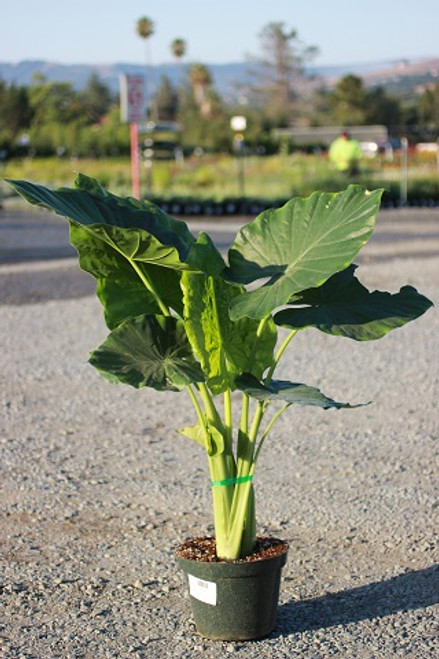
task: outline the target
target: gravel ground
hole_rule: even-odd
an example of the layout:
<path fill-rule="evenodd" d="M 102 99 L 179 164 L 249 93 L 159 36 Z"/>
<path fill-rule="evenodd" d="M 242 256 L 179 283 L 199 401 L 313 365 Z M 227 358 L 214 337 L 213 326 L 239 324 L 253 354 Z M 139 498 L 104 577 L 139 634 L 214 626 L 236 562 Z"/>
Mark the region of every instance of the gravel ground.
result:
<path fill-rule="evenodd" d="M 0 403 L 4 412 L 0 421 L 3 459 L 3 543 L 2 631 L 4 656 L 37 659 L 165 658 L 300 658 L 324 659 L 331 657 L 367 659 L 407 658 L 428 659 L 439 655 L 438 482 L 438 294 L 439 256 L 425 256 L 372 259 L 362 264 L 358 274 L 366 285 L 394 291 L 407 282 L 415 286 L 437 304 L 424 317 L 376 342 L 357 344 L 309 330 L 297 336 L 279 375 L 319 386 L 328 396 L 353 402 L 376 401 L 370 406 L 353 410 L 326 411 L 300 407 L 283 416 L 263 451 L 256 477 L 259 531 L 283 537 L 291 547 L 283 578 L 277 629 L 268 639 L 249 643 L 211 642 L 195 634 L 181 573 L 175 567 L 174 548 L 187 536 L 212 532 L 209 481 L 202 449 L 173 431 L 194 421 L 187 396 L 108 385 L 86 362 L 89 353 L 106 335 L 98 301 L 86 291 L 62 300 L 46 295 L 33 305 L 26 297 L 26 288 L 44 267 L 29 266 L 27 280 L 23 268 L 5 270 L 12 297 L 1 309 Z M 52 288 L 56 287 L 59 268 L 52 263 Z"/>

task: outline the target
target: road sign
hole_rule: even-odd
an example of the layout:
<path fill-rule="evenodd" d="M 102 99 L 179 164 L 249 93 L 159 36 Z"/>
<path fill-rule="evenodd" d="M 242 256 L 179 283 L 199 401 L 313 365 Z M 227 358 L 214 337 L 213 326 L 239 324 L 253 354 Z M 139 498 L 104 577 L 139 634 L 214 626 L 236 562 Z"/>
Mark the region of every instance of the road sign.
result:
<path fill-rule="evenodd" d="M 120 76 L 121 119 L 122 121 L 132 123 L 137 123 L 145 120 L 145 81 L 143 76 L 137 75 L 127 75 Z"/>

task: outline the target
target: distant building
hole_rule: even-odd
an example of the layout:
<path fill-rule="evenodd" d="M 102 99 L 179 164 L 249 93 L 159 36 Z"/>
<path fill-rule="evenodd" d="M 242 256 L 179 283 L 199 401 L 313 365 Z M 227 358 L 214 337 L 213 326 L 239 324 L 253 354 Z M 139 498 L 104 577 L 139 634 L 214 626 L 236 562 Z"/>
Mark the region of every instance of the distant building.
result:
<path fill-rule="evenodd" d="M 361 144 L 365 143 L 369 144 L 386 145 L 389 141 L 389 137 L 387 127 L 383 125 L 363 125 L 359 126 L 336 126 L 296 128 L 282 128 L 273 130 L 273 137 L 277 139 L 284 144 L 286 143 L 291 147 L 309 147 L 313 146 L 327 148 L 342 132 L 348 128 L 350 135 Z"/>

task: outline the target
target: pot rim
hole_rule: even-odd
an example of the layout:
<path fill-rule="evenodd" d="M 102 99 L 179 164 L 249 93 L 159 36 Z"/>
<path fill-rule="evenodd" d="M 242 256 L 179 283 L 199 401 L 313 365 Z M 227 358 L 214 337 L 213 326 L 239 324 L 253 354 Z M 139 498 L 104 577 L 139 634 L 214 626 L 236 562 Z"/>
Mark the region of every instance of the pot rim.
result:
<path fill-rule="evenodd" d="M 202 577 L 205 575 L 217 574 L 220 578 L 223 577 L 229 578 L 255 575 L 270 569 L 275 570 L 282 567 L 286 564 L 289 547 L 289 543 L 274 536 L 269 536 L 270 538 L 278 540 L 282 543 L 283 547 L 281 552 L 273 555 L 249 561 L 244 559 L 239 559 L 231 561 L 222 560 L 210 561 L 205 561 L 194 558 L 186 558 L 179 556 L 177 552 L 182 545 L 179 545 L 175 551 L 176 559 L 178 564 L 183 571 L 192 573 L 196 576 Z"/>

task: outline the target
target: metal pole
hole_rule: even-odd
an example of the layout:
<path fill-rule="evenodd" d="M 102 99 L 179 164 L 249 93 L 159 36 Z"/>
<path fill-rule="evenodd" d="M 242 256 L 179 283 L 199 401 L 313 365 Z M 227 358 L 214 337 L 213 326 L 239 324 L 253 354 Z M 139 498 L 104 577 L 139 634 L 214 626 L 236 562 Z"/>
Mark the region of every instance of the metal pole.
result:
<path fill-rule="evenodd" d="M 243 198 L 245 194 L 244 173 L 244 162 L 243 162 L 245 150 L 244 143 L 244 136 L 243 134 L 247 126 L 246 116 L 236 115 L 231 118 L 230 124 L 233 131 L 235 131 L 233 142 L 233 148 L 235 153 L 239 193 Z"/>
<path fill-rule="evenodd" d="M 131 166 L 132 188 L 132 196 L 137 199 L 140 199 L 140 170 L 139 159 L 138 136 L 138 124 L 133 121 L 130 125 L 131 153 Z"/>
<path fill-rule="evenodd" d="M 401 137 L 401 173 L 400 196 L 401 205 L 405 205 L 407 203 L 408 191 L 408 139 L 405 137 Z"/>
<path fill-rule="evenodd" d="M 152 192 L 152 160 L 150 159 L 145 159 L 146 176 L 147 190 L 148 196 L 150 196 Z"/>
<path fill-rule="evenodd" d="M 241 141 L 237 155 L 238 163 L 239 188 L 241 197 L 245 197 L 244 169 L 244 165 L 243 156 L 244 156 L 243 149 L 243 144 Z"/>
<path fill-rule="evenodd" d="M 239 191 L 240 196 L 243 197 L 245 196 L 244 169 L 244 164 L 243 160 L 244 154 L 244 145 L 243 134 L 237 133 L 234 137 L 234 147 L 236 162 L 237 175 Z"/>

